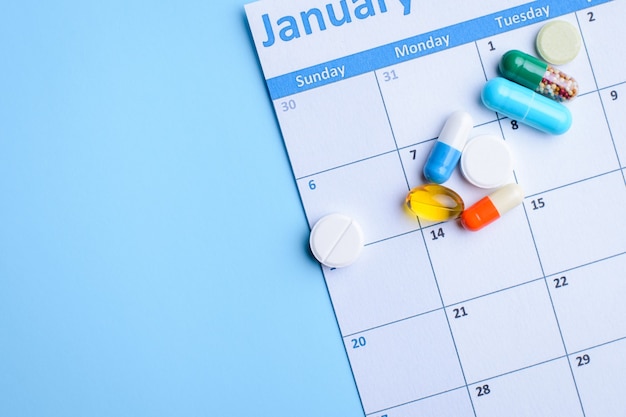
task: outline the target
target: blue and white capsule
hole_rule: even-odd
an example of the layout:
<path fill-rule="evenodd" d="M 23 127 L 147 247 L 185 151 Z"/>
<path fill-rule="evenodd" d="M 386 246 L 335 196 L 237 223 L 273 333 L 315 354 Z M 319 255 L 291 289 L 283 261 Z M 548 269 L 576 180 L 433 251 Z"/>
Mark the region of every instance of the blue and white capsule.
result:
<path fill-rule="evenodd" d="M 440 184 L 444 183 L 449 179 L 458 163 L 463 149 L 466 143 L 470 131 L 473 127 L 473 120 L 470 114 L 464 111 L 457 111 L 449 116 L 444 126 L 427 159 L 423 172 L 426 179 L 430 182 Z"/>
<path fill-rule="evenodd" d="M 501 77 L 496 77 L 488 82 L 484 87 L 481 94 L 482 101 L 487 108 L 544 132 L 556 135 L 562 134 L 570 129 L 572 122 L 572 116 L 567 107 L 555 101 L 534 92 L 527 88 Z"/>

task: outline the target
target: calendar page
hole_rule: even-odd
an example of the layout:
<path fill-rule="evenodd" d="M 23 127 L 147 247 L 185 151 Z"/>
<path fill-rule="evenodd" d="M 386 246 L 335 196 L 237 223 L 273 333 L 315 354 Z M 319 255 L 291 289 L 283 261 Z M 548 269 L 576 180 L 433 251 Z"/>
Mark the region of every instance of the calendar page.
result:
<path fill-rule="evenodd" d="M 248 21 L 310 227 L 328 213 L 344 213 L 362 226 L 365 245 L 356 263 L 344 268 L 322 268 L 365 415 L 381 417 L 433 416 L 476 417 L 528 416 L 605 417 L 626 415 L 626 179 L 626 2 L 594 0 L 540 0 L 532 2 L 509 0 L 430 1 L 402 0 L 263 0 L 246 6 Z M 513 157 L 512 181 L 524 188 L 524 201 L 492 224 L 476 232 L 465 230 L 458 221 L 424 222 L 407 214 L 403 204 L 408 191 L 427 182 L 421 171 L 448 116 L 459 109 L 469 113 L 473 120 L 470 138 L 489 133 L 505 141 Z M 549 135 L 486 108 L 479 97 L 486 82 L 498 76 L 498 63 L 505 52 L 516 49 L 536 56 L 535 41 L 541 26 L 556 20 L 569 22 L 579 34 L 583 45 L 574 60 L 558 68 L 579 81 L 579 96 L 564 105 L 571 111 L 573 124 L 564 135 Z M 490 193 L 469 183 L 457 169 L 444 185 L 456 191 L 468 207 Z"/>

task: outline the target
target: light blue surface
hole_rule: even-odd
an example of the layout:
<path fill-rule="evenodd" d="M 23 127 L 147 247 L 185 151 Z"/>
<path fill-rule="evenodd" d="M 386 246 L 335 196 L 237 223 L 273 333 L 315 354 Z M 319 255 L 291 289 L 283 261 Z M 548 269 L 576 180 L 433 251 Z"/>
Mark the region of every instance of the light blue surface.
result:
<path fill-rule="evenodd" d="M 3 2 L 0 18 L 0 416 L 266 416 L 359 416 L 362 411 L 320 268 L 306 252 L 308 228 L 245 20 L 242 0 L 207 1 Z"/>

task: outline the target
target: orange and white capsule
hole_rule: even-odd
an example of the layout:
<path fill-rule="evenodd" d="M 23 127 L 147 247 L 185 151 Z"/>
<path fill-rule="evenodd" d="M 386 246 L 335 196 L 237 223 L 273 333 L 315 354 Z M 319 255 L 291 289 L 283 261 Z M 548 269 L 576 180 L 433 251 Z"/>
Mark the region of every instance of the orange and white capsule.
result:
<path fill-rule="evenodd" d="M 498 189 L 491 194 L 485 197 L 464 211 L 461 216 L 461 223 L 467 230 L 476 231 L 486 226 L 499 218 L 507 212 L 521 204 L 524 198 L 524 193 L 522 188 L 518 184 L 512 183 Z"/>

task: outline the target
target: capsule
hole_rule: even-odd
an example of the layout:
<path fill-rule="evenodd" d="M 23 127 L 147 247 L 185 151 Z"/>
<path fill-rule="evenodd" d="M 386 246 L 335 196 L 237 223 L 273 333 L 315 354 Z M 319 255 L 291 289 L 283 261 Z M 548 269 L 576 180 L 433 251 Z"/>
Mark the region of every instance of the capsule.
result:
<path fill-rule="evenodd" d="M 501 77 L 497 77 L 487 82 L 482 91 L 481 96 L 484 105 L 488 108 L 544 132 L 557 135 L 565 133 L 571 127 L 572 119 L 570 111 L 563 105 L 538 94 L 520 85 Z"/>
<path fill-rule="evenodd" d="M 405 201 L 405 206 L 412 213 L 425 220 L 436 221 L 446 221 L 458 218 L 464 210 L 464 203 L 461 197 L 454 191 L 444 186 L 437 184 L 426 184 L 413 188 L 407 195 Z"/>
<path fill-rule="evenodd" d="M 532 56 L 517 50 L 512 50 L 505 53 L 500 61 L 499 68 L 502 75 L 506 78 L 530 89 L 542 95 L 559 102 L 568 101 L 574 98 L 578 93 L 578 84 L 575 79 L 557 69 L 545 62 Z"/>
<path fill-rule="evenodd" d="M 471 231 L 476 231 L 486 226 L 499 218 L 507 212 L 521 204 L 524 198 L 524 194 L 522 189 L 518 184 L 512 183 L 498 189 L 491 194 L 485 197 L 461 213 L 461 222 L 464 227 Z"/>
<path fill-rule="evenodd" d="M 458 163 L 461 156 L 461 152 L 465 145 L 469 133 L 473 126 L 473 119 L 469 113 L 462 111 L 457 111 L 449 116 L 441 132 L 430 153 L 423 170 L 424 176 L 428 181 L 439 184 L 443 183 L 449 179 Z"/>

